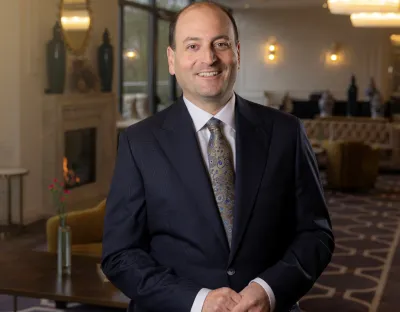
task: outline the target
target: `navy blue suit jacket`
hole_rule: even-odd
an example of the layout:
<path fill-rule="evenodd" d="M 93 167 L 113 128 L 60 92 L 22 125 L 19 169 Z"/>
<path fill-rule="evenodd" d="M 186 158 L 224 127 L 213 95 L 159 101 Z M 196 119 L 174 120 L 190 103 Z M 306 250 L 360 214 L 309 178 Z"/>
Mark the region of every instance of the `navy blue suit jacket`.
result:
<path fill-rule="evenodd" d="M 334 238 L 314 155 L 301 123 L 296 117 L 247 101 L 236 95 L 235 111 L 236 125 L 236 172 L 233 238 L 230 250 L 214 197 L 209 176 L 201 155 L 192 120 L 182 98 L 165 110 L 130 127 L 120 134 L 118 153 L 114 175 L 107 201 L 104 228 L 102 268 L 109 280 L 135 303 L 137 311 L 166 312 L 189 312 L 199 290 L 203 287 L 213 289 L 229 287 L 239 292 L 254 278 L 260 277 L 270 285 L 276 297 L 276 312 L 288 311 L 311 287 L 330 261 L 334 247 Z"/>

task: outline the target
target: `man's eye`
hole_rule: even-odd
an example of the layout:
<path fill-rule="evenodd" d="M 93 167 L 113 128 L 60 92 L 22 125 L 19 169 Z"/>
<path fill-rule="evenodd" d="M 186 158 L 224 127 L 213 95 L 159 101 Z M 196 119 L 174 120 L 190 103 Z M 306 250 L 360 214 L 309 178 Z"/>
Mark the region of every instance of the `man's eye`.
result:
<path fill-rule="evenodd" d="M 225 42 L 220 42 L 216 44 L 218 48 L 226 48 L 230 46 L 229 43 Z"/>
<path fill-rule="evenodd" d="M 197 46 L 193 44 L 192 45 L 188 45 L 187 48 L 187 49 L 192 50 L 196 49 Z"/>

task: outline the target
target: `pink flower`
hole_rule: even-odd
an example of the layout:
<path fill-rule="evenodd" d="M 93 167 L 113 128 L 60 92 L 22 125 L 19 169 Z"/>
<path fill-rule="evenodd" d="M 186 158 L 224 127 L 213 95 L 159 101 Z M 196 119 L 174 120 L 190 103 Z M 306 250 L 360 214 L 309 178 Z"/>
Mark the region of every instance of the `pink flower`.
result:
<path fill-rule="evenodd" d="M 57 178 L 53 178 L 53 183 L 49 185 L 49 189 L 53 197 L 53 200 L 59 215 L 63 217 L 66 212 L 65 211 L 65 205 L 66 199 L 68 195 L 71 191 L 64 189 L 64 182 L 61 180 L 57 180 Z M 66 222 L 60 222 L 63 224 Z"/>

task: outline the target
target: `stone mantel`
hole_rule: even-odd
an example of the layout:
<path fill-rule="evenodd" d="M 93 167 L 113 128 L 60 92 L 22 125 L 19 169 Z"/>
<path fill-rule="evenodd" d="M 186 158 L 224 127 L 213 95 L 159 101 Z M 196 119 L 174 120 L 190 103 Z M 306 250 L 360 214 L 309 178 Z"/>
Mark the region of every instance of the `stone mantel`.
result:
<path fill-rule="evenodd" d="M 43 108 L 43 180 L 45 212 L 54 213 L 54 208 L 48 187 L 54 179 L 63 180 L 63 160 L 65 153 L 65 144 L 64 140 L 66 131 L 92 128 L 96 128 L 96 159 L 95 163 L 96 177 L 95 182 L 70 189 L 70 194 L 67 199 L 66 206 L 68 211 L 77 210 L 88 208 L 106 196 L 108 191 L 112 176 L 116 152 L 116 124 L 117 108 L 115 95 L 110 93 L 92 93 L 86 94 L 45 95 L 44 99 Z"/>

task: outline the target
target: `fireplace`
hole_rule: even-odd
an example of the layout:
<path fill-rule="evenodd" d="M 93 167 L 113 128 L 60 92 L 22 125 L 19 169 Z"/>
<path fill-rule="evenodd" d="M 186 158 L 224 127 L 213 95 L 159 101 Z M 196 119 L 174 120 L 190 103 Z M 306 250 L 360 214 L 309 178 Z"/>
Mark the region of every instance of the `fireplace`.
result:
<path fill-rule="evenodd" d="M 65 148 L 63 160 L 63 176 L 64 184 L 66 189 L 72 189 L 72 188 L 95 182 L 96 178 L 96 128 L 88 128 L 84 129 L 72 130 L 64 132 L 64 148 Z"/>
<path fill-rule="evenodd" d="M 43 171 L 44 205 L 47 212 L 54 213 L 54 208 L 52 199 L 46 187 L 56 178 L 64 182 L 65 188 L 71 191 L 65 202 L 67 211 L 86 209 L 94 206 L 107 196 L 112 176 L 116 152 L 116 141 L 117 137 L 116 124 L 116 100 L 114 95 L 105 93 L 82 94 L 48 95 L 45 99 L 43 121 L 44 119 L 43 137 L 45 143 L 43 147 Z"/>

